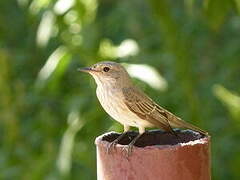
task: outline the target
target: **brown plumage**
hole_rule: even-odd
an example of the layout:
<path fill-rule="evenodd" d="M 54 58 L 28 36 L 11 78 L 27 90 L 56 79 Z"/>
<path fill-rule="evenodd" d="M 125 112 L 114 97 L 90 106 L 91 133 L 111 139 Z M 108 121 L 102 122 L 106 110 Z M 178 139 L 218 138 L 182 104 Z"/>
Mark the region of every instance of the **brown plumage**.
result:
<path fill-rule="evenodd" d="M 143 92 L 139 89 L 132 83 L 131 79 L 128 74 L 124 67 L 117 63 L 113 62 L 101 62 L 86 68 L 80 69 L 80 71 L 88 72 L 92 75 L 95 80 L 97 84 L 97 91 L 96 89 L 97 96 L 101 104 L 104 109 L 112 118 L 124 125 L 124 133 L 112 143 L 113 145 L 119 141 L 129 129 L 131 125 L 139 128 L 139 135 L 129 144 L 130 150 L 138 138 L 145 132 L 145 128 L 152 127 L 157 127 L 174 134 L 173 127 L 182 128 L 187 128 L 201 133 L 205 135 L 207 134 L 207 132 L 182 120 L 157 104 Z"/>
<path fill-rule="evenodd" d="M 172 132 L 172 127 L 181 128 L 185 128 L 193 130 L 201 133 L 207 136 L 207 132 L 197 127 L 182 120 L 157 104 L 150 98 L 147 96 L 140 90 L 134 87 L 130 87 L 128 88 L 124 88 L 122 89 L 125 99 L 125 103 L 129 109 L 142 119 L 144 119 L 157 127 L 166 130 L 164 131 Z"/>

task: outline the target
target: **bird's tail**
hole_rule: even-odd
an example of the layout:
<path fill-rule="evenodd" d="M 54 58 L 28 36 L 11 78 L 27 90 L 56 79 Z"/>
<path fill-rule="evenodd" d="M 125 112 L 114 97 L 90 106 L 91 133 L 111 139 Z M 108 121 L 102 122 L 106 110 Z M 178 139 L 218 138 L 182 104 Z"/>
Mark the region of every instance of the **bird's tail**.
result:
<path fill-rule="evenodd" d="M 193 130 L 198 132 L 204 135 L 208 136 L 208 132 L 201 129 L 191 124 L 184 121 L 179 118 L 174 118 L 170 121 L 170 125 L 173 127 L 180 128 L 184 128 Z"/>

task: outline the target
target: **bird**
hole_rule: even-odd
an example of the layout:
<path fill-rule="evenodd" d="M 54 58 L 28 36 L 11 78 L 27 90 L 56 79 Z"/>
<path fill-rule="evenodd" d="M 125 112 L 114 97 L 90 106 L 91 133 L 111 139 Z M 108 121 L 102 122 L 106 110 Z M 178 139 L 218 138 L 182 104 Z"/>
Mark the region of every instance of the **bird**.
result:
<path fill-rule="evenodd" d="M 164 108 L 159 105 L 154 101 L 134 84 L 125 68 L 119 63 L 111 61 L 102 61 L 88 67 L 82 68 L 78 68 L 78 71 L 89 73 L 94 79 L 97 85 L 96 92 L 97 97 L 101 105 L 106 112 L 115 120 L 122 124 L 124 128 L 124 130 L 122 134 L 112 142 L 110 143 L 109 148 L 110 149 L 118 143 L 129 131 L 131 127 L 137 127 L 139 131 L 138 135 L 128 144 L 127 153 L 131 154 L 133 147 L 136 142 L 145 132 L 146 128 L 159 128 L 163 130 L 176 135 L 173 128 L 181 128 L 190 129 L 198 132 L 204 135 L 208 134 L 207 132 L 183 120 Z"/>

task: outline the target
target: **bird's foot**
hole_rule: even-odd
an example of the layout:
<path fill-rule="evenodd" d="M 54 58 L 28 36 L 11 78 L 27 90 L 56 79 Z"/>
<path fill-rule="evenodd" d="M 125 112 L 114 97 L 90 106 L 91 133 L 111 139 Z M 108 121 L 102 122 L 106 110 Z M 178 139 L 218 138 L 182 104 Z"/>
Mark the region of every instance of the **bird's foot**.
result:
<path fill-rule="evenodd" d="M 133 151 L 133 144 L 131 144 L 124 146 L 122 149 L 122 153 L 126 153 L 125 154 L 127 158 L 130 157 Z"/>
<path fill-rule="evenodd" d="M 143 134 L 138 134 L 127 146 L 123 147 L 124 148 L 121 150 L 126 152 L 126 156 L 127 158 L 131 155 L 133 151 L 133 147 L 136 142 L 142 135 Z"/>
<path fill-rule="evenodd" d="M 127 133 L 128 132 L 125 132 L 120 135 L 120 136 L 110 143 L 109 144 L 107 148 L 107 153 L 109 154 L 113 148 L 114 150 L 115 148 L 115 147 L 118 143 Z"/>
<path fill-rule="evenodd" d="M 113 142 L 109 143 L 109 145 L 107 147 L 107 154 L 111 154 L 109 153 L 113 150 L 111 149 L 115 149 L 115 147 L 117 144 L 118 143 L 114 140 Z"/>

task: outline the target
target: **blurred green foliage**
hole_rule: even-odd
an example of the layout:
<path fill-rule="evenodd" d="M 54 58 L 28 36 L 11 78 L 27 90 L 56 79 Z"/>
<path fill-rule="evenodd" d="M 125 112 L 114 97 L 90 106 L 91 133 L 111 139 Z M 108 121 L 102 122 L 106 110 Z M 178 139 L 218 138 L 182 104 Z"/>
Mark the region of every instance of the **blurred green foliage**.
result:
<path fill-rule="evenodd" d="M 208 0 L 204 1 L 185 0 L 181 1 L 169 0 L 60 0 L 0 0 L 0 156 L 0 179 L 27 179 L 31 180 L 40 179 L 96 179 L 96 163 L 94 139 L 100 134 L 110 130 L 122 131 L 122 127 L 111 119 L 102 109 L 95 96 L 95 83 L 88 75 L 77 73 L 76 68 L 96 63 L 101 60 L 116 60 L 132 64 L 145 64 L 156 68 L 169 85 L 166 91 L 153 88 L 144 82 L 137 80 L 135 82 L 160 104 L 184 119 L 209 131 L 212 138 L 212 165 L 213 179 L 240 179 L 239 165 L 240 161 L 240 112 L 240 0 Z M 139 50 L 134 53 L 124 55 L 119 51 L 121 43 L 129 38 Z"/>

